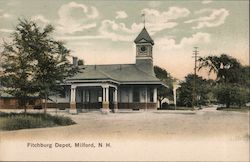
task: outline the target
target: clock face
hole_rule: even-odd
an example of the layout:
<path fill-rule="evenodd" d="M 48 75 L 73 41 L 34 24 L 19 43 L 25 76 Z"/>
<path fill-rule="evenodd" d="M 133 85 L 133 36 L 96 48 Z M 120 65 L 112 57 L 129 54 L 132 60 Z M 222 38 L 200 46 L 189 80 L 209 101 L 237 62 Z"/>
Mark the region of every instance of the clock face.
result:
<path fill-rule="evenodd" d="M 139 49 L 143 52 L 144 52 L 148 49 L 144 46 L 143 46 Z"/>

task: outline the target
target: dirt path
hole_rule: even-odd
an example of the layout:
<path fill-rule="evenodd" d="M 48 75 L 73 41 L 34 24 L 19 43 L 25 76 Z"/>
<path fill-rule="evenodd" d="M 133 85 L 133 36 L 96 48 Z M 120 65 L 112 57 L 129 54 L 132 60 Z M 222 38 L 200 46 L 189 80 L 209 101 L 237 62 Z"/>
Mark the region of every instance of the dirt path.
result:
<path fill-rule="evenodd" d="M 249 113 L 214 111 L 197 111 L 196 113 L 189 111 L 156 111 L 154 112 L 139 112 L 133 113 L 127 112 L 104 115 L 98 112 L 83 113 L 76 115 L 68 115 L 78 123 L 72 126 L 12 131 L 8 131 L 0 132 L 1 145 L 0 146 L 1 151 L 6 148 L 12 149 L 12 152 L 6 152 L 6 158 L 13 157 L 13 145 L 17 144 L 26 151 L 22 153 L 29 153 L 34 151 L 34 149 L 27 148 L 27 142 L 49 142 L 54 144 L 56 141 L 67 142 L 73 145 L 78 141 L 97 144 L 101 141 L 112 144 L 112 148 L 103 150 L 93 149 L 78 150 L 72 149 L 68 150 L 62 149 L 61 153 L 65 151 L 74 153 L 74 151 L 82 153 L 87 153 L 92 155 L 87 157 L 73 156 L 77 160 L 101 160 L 105 159 L 112 160 L 120 160 L 116 157 L 123 157 L 123 160 L 175 160 L 232 160 L 248 160 L 249 156 Z M 62 160 L 58 154 L 60 154 L 57 149 L 51 149 L 56 152 L 53 157 L 56 160 Z M 41 161 L 47 158 L 43 156 L 37 155 Z M 113 152 L 116 156 L 111 156 Z M 96 158 L 96 154 L 101 155 Z M 134 156 L 124 156 L 132 154 Z M 194 154 L 192 150 L 197 151 Z M 43 150 L 45 152 L 50 150 Z M 74 158 L 70 155 L 71 159 Z"/>

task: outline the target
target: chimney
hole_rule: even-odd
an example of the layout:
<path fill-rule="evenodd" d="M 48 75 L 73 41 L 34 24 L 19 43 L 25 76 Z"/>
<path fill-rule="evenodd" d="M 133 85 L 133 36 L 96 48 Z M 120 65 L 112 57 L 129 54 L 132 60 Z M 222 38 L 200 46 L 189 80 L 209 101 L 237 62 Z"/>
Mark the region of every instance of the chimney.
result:
<path fill-rule="evenodd" d="M 78 58 L 73 56 L 73 66 L 76 67 L 78 66 Z"/>

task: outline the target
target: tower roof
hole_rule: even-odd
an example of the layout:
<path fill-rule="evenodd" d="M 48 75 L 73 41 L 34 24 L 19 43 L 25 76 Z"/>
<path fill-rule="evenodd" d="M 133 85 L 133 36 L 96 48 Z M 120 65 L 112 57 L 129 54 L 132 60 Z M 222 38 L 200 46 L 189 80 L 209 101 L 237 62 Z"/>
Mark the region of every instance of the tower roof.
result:
<path fill-rule="evenodd" d="M 150 36 L 145 27 L 144 27 L 140 33 L 134 41 L 134 43 L 142 43 L 140 42 L 146 43 L 144 42 L 148 43 L 152 43 L 150 44 L 154 45 L 154 41 L 153 40 Z M 145 41 L 142 41 L 143 40 Z"/>

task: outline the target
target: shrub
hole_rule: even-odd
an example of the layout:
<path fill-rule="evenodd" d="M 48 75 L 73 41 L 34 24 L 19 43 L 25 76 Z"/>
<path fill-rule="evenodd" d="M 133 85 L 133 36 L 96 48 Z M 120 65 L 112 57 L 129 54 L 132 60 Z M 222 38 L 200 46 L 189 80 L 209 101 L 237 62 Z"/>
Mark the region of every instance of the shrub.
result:
<path fill-rule="evenodd" d="M 50 117 L 53 122 L 58 125 L 71 125 L 76 123 L 72 120 L 72 119 L 68 117 L 61 116 L 55 115 L 57 116 L 52 116 Z"/>
<path fill-rule="evenodd" d="M 49 114 L 46 115 L 37 113 L 35 114 L 30 114 L 32 113 L 27 114 L 21 113 L 4 113 L 0 112 L 0 117 L 3 119 L 1 125 L 0 124 L 0 129 L 5 130 L 16 130 L 21 129 L 38 128 L 47 127 L 60 126 L 71 125 L 76 123 L 71 119 L 72 118 L 61 116 L 57 116 L 59 115 L 54 116 Z"/>
<path fill-rule="evenodd" d="M 223 84 L 218 85 L 216 88 L 215 94 L 216 94 L 218 102 L 221 104 L 226 104 L 227 109 L 228 108 L 232 105 L 238 105 L 239 107 L 243 106 L 248 102 L 249 98 L 249 90 L 248 88 L 244 88 L 243 86 L 236 84 L 223 83 Z"/>

